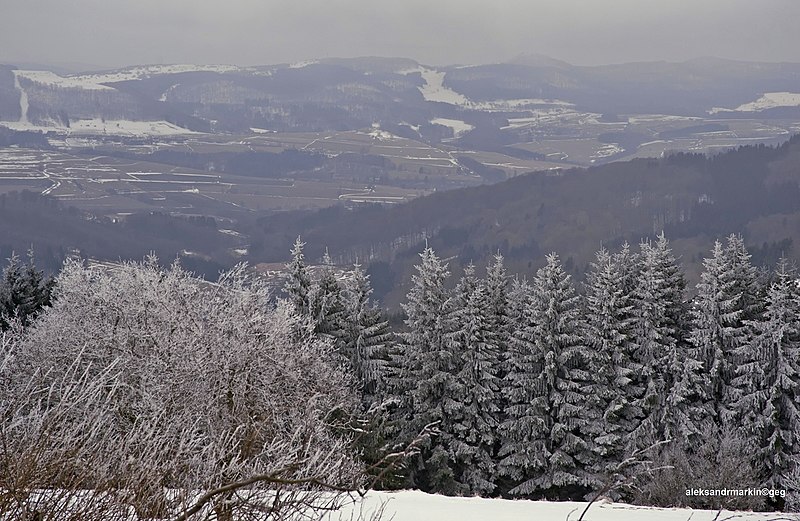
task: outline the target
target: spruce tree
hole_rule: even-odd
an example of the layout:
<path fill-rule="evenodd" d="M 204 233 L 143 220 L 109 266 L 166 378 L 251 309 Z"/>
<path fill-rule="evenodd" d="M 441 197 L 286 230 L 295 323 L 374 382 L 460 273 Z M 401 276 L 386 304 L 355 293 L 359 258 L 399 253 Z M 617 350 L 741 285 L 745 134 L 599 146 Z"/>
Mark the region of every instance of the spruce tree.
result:
<path fill-rule="evenodd" d="M 400 334 L 402 342 L 398 347 L 401 351 L 401 369 L 399 385 L 394 391 L 402 398 L 399 411 L 405 418 L 401 438 L 410 442 L 425 426 L 436 423 L 440 434 L 429 439 L 418 455 L 409 462 L 409 484 L 427 491 L 449 494 L 462 493 L 463 489 L 455 480 L 449 448 L 451 439 L 453 414 L 459 410 L 454 374 L 457 364 L 448 346 L 447 337 L 451 329 L 449 322 L 450 297 L 445 287 L 445 282 L 449 274 L 447 268 L 429 246 L 420 254 L 421 262 L 415 268 L 417 272 L 412 278 L 412 287 L 407 295 L 407 302 L 402 305 L 407 316 L 405 323 L 407 331 Z"/>
<path fill-rule="evenodd" d="M 511 383 L 511 395 L 515 398 L 508 406 L 508 418 L 503 428 L 508 442 L 502 451 L 505 456 L 504 472 L 513 472 L 520 467 L 519 456 L 513 452 L 520 442 L 530 444 L 529 449 L 543 459 L 542 465 L 527 465 L 531 471 L 521 476 L 521 482 L 509 492 L 520 495 L 540 494 L 557 497 L 574 497 L 596 484 L 590 470 L 593 462 L 591 433 L 599 419 L 599 407 L 589 364 L 592 357 L 583 342 L 580 305 L 569 275 L 565 273 L 556 254 L 547 256 L 547 265 L 538 271 L 533 284 L 533 292 L 529 308 L 529 328 L 520 339 L 527 351 L 521 353 L 521 363 L 533 367 L 528 375 L 516 371 L 508 376 Z"/>
<path fill-rule="evenodd" d="M 693 326 L 690 339 L 695 349 L 695 358 L 703 363 L 705 382 L 705 392 L 709 414 L 719 429 L 726 429 L 732 427 L 735 393 L 732 383 L 735 373 L 734 352 L 738 344 L 736 324 L 742 312 L 737 306 L 740 295 L 736 295 L 734 289 L 736 282 L 724 258 L 724 251 L 720 242 L 716 241 L 712 250 L 712 256 L 703 261 L 704 269 L 697 287 L 697 293 L 692 311 Z"/>
<path fill-rule="evenodd" d="M 633 310 L 629 286 L 624 275 L 625 265 L 620 261 L 622 257 L 613 256 L 603 249 L 597 252 L 596 261 L 592 264 L 585 283 L 585 314 L 586 320 L 585 337 L 587 344 L 593 351 L 593 374 L 598 386 L 598 397 L 602 400 L 603 418 L 602 428 L 595 436 L 595 447 L 599 457 L 595 473 L 606 474 L 626 457 L 626 446 L 628 438 L 642 417 L 642 410 L 637 404 L 644 390 L 636 385 L 637 376 L 642 368 L 634 362 L 632 338 Z M 621 255 L 629 255 L 624 249 Z"/>
<path fill-rule="evenodd" d="M 457 409 L 453 411 L 452 436 L 449 449 L 455 464 L 455 478 L 461 485 L 464 493 L 485 495 L 494 491 L 496 429 L 498 423 L 500 395 L 497 375 L 499 367 L 498 335 L 492 322 L 489 297 L 486 285 L 476 280 L 474 266 L 470 265 L 456 288 L 451 309 L 451 319 L 452 329 L 447 338 L 456 366 L 455 383 Z"/>
<path fill-rule="evenodd" d="M 510 333 L 508 311 L 509 302 L 508 289 L 508 277 L 504 263 L 504 257 L 498 252 L 494 257 L 492 262 L 487 268 L 487 277 L 481 282 L 485 288 L 487 303 L 487 319 L 489 323 L 489 328 L 495 333 L 498 349 L 501 354 L 506 352 Z M 502 371 L 497 375 L 502 377 Z"/>
<path fill-rule="evenodd" d="M 28 325 L 43 308 L 51 304 L 52 293 L 55 283 L 54 279 L 45 275 L 43 271 L 37 270 L 34 260 L 33 251 L 28 252 L 29 262 L 25 265 L 21 264 L 18 257 L 14 255 L 10 258 L 0 281 L 0 331 L 6 331 L 10 326 L 12 321 L 17 320 L 23 327 Z"/>
<path fill-rule="evenodd" d="M 800 299 L 794 270 L 790 269 L 786 260 L 782 259 L 778 265 L 773 283 L 769 287 L 766 298 L 766 308 L 762 319 L 749 322 L 754 334 L 750 350 L 751 356 L 740 368 L 737 382 L 744 391 L 739 406 L 748 411 L 761 411 L 760 414 L 744 415 L 745 430 L 753 434 L 759 447 L 765 486 L 772 488 L 783 488 L 786 477 L 793 473 L 800 462 L 800 411 L 797 406 L 800 401 Z"/>
<path fill-rule="evenodd" d="M 730 421 L 731 427 L 737 427 L 743 424 L 752 424 L 755 418 L 762 414 L 762 410 L 743 408 L 744 402 L 740 399 L 754 390 L 747 385 L 746 379 L 739 379 L 743 367 L 756 358 L 752 350 L 754 333 L 752 323 L 762 321 L 767 289 L 760 273 L 750 262 L 750 256 L 745 247 L 742 237 L 738 235 L 732 235 L 728 237 L 722 258 L 725 270 L 729 275 L 731 282 L 729 293 L 733 303 L 732 312 L 736 314 L 734 321 L 729 325 L 729 339 L 733 347 L 732 362 L 735 374 L 732 380 L 733 396 L 736 403 Z"/>
<path fill-rule="evenodd" d="M 506 374 L 503 389 L 504 405 L 503 420 L 498 429 L 500 440 L 498 474 L 506 481 L 503 491 L 518 495 L 529 495 L 539 490 L 537 479 L 546 471 L 550 454 L 548 440 L 550 426 L 546 419 L 546 407 L 541 397 L 540 381 L 545 358 L 535 342 L 535 324 L 531 302 L 533 289 L 525 280 L 514 279 L 509 294 L 509 332 L 508 347 L 504 361 Z"/>
<path fill-rule="evenodd" d="M 368 407 L 376 401 L 378 395 L 384 393 L 389 351 L 393 336 L 387 321 L 383 319 L 382 312 L 370 299 L 372 291 L 368 277 L 359 265 L 355 265 L 344 290 L 346 318 L 345 350 L 357 382 L 361 388 L 364 403 Z"/>
<path fill-rule="evenodd" d="M 308 299 L 311 319 L 314 325 L 314 332 L 331 339 L 335 348 L 347 359 L 349 354 L 344 352 L 345 346 L 346 324 L 346 312 L 341 285 L 337 278 L 331 259 L 326 248 L 322 261 L 321 274 L 319 280 L 312 284 L 308 294 Z"/>
<path fill-rule="evenodd" d="M 730 273 L 730 277 L 733 282 L 731 290 L 732 297 L 736 299 L 735 309 L 740 312 L 734 327 L 738 329 L 734 338 L 742 345 L 747 343 L 749 332 L 745 322 L 760 319 L 763 313 L 766 292 L 766 288 L 762 281 L 758 270 L 751 264 L 751 256 L 745 246 L 741 235 L 731 234 L 727 239 L 722 258 L 726 271 Z"/>
<path fill-rule="evenodd" d="M 655 243 L 642 242 L 637 284 L 633 292 L 634 316 L 633 327 L 635 347 L 634 359 L 642 369 L 640 384 L 644 387 L 643 396 L 637 405 L 641 407 L 645 417 L 635 430 L 631 439 L 639 448 L 664 439 L 690 444 L 696 442 L 705 428 L 700 362 L 692 357 L 685 338 L 688 320 L 684 302 L 685 280 L 663 232 Z"/>
<path fill-rule="evenodd" d="M 309 292 L 311 288 L 311 279 L 304 258 L 303 249 L 305 245 L 298 236 L 292 248 L 291 253 L 292 259 L 286 266 L 288 273 L 288 277 L 283 290 L 298 316 L 305 317 L 309 317 L 311 313 L 309 299 Z"/>

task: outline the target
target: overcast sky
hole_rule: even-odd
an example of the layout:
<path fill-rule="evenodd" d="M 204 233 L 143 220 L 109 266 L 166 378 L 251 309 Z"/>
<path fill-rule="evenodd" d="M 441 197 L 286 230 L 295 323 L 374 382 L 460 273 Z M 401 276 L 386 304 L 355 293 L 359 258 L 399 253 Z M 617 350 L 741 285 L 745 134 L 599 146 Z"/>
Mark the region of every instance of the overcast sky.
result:
<path fill-rule="evenodd" d="M 755 61 L 800 61 L 800 0 L 496 0 L 492 2 L 469 0 L 0 0 L 0 62 L 76 63 L 112 66 L 152 63 L 220 63 L 246 65 L 283 63 L 326 57 L 377 56 L 404 56 L 429 64 L 482 63 L 505 61 L 524 53 L 539 53 L 577 64 L 598 64 L 648 60 L 678 61 L 704 55 Z"/>

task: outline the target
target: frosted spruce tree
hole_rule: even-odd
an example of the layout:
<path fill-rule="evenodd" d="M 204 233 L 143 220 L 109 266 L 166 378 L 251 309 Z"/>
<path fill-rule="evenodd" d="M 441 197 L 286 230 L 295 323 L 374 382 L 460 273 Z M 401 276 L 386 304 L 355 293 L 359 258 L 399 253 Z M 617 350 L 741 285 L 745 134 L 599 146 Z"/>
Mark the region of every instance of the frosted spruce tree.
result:
<path fill-rule="evenodd" d="M 508 313 L 508 277 L 503 256 L 498 252 L 494 257 L 492 262 L 487 268 L 487 274 L 482 283 L 486 290 L 487 306 L 487 319 L 489 323 L 489 328 L 497 335 L 498 352 L 503 353 L 507 350 L 510 328 Z M 504 373 L 501 368 L 497 375 L 502 377 Z"/>
<path fill-rule="evenodd" d="M 740 333 L 742 345 L 747 343 L 746 337 L 749 333 L 749 329 L 746 325 L 747 321 L 760 319 L 763 313 L 766 294 L 766 289 L 758 270 L 751 264 L 751 256 L 744 245 L 744 241 L 741 235 L 731 234 L 727 239 L 723 254 L 723 262 L 733 281 L 731 291 L 736 300 L 735 309 L 741 313 L 733 327 L 743 329 Z"/>
<path fill-rule="evenodd" d="M 766 307 L 762 320 L 749 322 L 754 334 L 751 345 L 750 356 L 741 367 L 736 382 L 744 391 L 739 406 L 748 411 L 762 411 L 758 415 L 746 416 L 744 428 L 753 435 L 760 450 L 758 459 L 762 464 L 764 485 L 773 488 L 783 488 L 786 477 L 795 471 L 800 461 L 800 411 L 797 406 L 800 399 L 800 300 L 795 271 L 790 269 L 786 260 L 781 260 L 766 296 Z"/>
<path fill-rule="evenodd" d="M 736 313 L 736 318 L 730 326 L 730 337 L 733 348 L 732 357 L 735 373 L 732 383 L 736 402 L 730 423 L 735 427 L 739 427 L 743 424 L 751 426 L 762 413 L 762 409 L 742 408 L 744 402 L 739 399 L 743 396 L 752 393 L 753 389 L 748 384 L 747 378 L 739 379 L 743 366 L 755 359 L 752 340 L 754 333 L 752 324 L 763 319 L 767 288 L 762 274 L 751 264 L 750 256 L 745 247 L 742 237 L 738 235 L 730 235 L 723 252 L 723 264 L 732 281 L 730 295 L 734 303 L 732 311 Z"/>
<path fill-rule="evenodd" d="M 707 400 L 708 413 L 718 428 L 727 429 L 733 426 L 735 390 L 731 382 L 735 376 L 736 363 L 734 359 L 734 352 L 742 340 L 739 336 L 740 329 L 736 327 L 743 310 L 738 309 L 741 296 L 735 289 L 736 281 L 729 265 L 726 261 L 721 243 L 716 241 L 712 250 L 712 256 L 703 261 L 704 266 L 691 313 L 693 324 L 690 340 L 695 350 L 695 358 L 703 363 L 705 395 Z"/>
<path fill-rule="evenodd" d="M 447 336 L 449 348 L 452 352 L 455 365 L 454 383 L 456 408 L 453 412 L 450 452 L 455 465 L 455 479 L 460 485 L 464 494 L 488 495 L 494 490 L 496 431 L 500 409 L 500 393 L 497 375 L 499 368 L 498 334 L 492 319 L 490 302 L 486 284 L 476 279 L 473 266 L 469 265 L 455 290 L 450 321 L 453 328 Z"/>
<path fill-rule="evenodd" d="M 545 407 L 541 399 L 540 381 L 545 358 L 535 342 L 534 333 L 535 325 L 531 303 L 533 289 L 524 279 L 515 278 L 512 283 L 508 301 L 509 332 L 508 347 L 503 360 L 506 375 L 502 389 L 504 401 L 503 420 L 499 426 L 500 446 L 498 453 L 498 476 L 503 485 L 503 491 L 523 495 L 537 491 L 535 478 L 544 473 L 548 465 L 547 437 L 550 429 L 545 419 Z"/>
<path fill-rule="evenodd" d="M 288 272 L 289 272 L 287 280 L 284 286 L 284 292 L 297 315 L 303 317 L 308 317 L 310 314 L 309 293 L 311 288 L 311 279 L 304 258 L 303 249 L 305 245 L 298 236 L 292 248 L 291 253 L 292 259 L 286 266 Z"/>
<path fill-rule="evenodd" d="M 585 314 L 586 320 L 585 337 L 587 345 L 593 350 L 593 373 L 598 384 L 598 397 L 602 400 L 603 418 L 602 431 L 595 434 L 595 449 L 599 455 L 596 473 L 607 474 L 626 457 L 628 438 L 642 418 L 642 410 L 638 402 L 642 398 L 644 389 L 637 384 L 637 375 L 641 374 L 642 367 L 634 361 L 633 326 L 633 309 L 630 292 L 631 287 L 625 277 L 626 265 L 622 263 L 629 254 L 625 249 L 616 257 L 603 249 L 598 252 L 585 281 Z"/>
<path fill-rule="evenodd" d="M 527 323 L 518 325 L 519 332 L 512 341 L 512 360 L 509 376 L 509 403 L 506 411 L 507 419 L 503 426 L 504 439 L 502 468 L 505 475 L 519 475 L 518 483 L 509 493 L 516 495 L 541 495 L 551 497 L 577 497 L 596 482 L 588 469 L 593 462 L 591 432 L 599 429 L 600 411 L 597 394 L 589 365 L 592 355 L 583 343 L 581 309 L 569 276 L 562 268 L 556 254 L 547 256 L 547 265 L 538 271 L 532 287 L 533 291 L 527 314 Z M 516 450 L 521 449 L 535 458 L 534 462 L 522 462 Z"/>
<path fill-rule="evenodd" d="M 400 334 L 400 377 L 394 391 L 401 399 L 400 408 L 402 427 L 400 439 L 409 442 L 427 425 L 435 422 L 441 434 L 429 439 L 418 455 L 411 458 L 408 467 L 410 485 L 429 491 L 457 495 L 461 490 L 455 479 L 449 452 L 454 414 L 460 409 L 455 397 L 459 395 L 454 378 L 457 362 L 448 346 L 447 336 L 451 329 L 449 318 L 450 297 L 444 285 L 449 273 L 446 267 L 429 246 L 420 254 L 421 262 L 415 267 L 417 272 L 412 278 L 412 287 L 407 295 L 407 302 L 402 305 L 407 316 L 405 323 L 407 331 Z"/>
<path fill-rule="evenodd" d="M 341 355 L 346 358 L 348 354 L 344 352 L 345 348 L 346 322 L 346 312 L 341 285 L 336 275 L 332 261 L 326 248 L 322 261 L 322 268 L 319 280 L 313 283 L 308 293 L 309 309 L 310 316 L 314 326 L 314 333 L 330 338 Z"/>
<path fill-rule="evenodd" d="M 686 311 L 683 300 L 686 283 L 665 236 L 662 232 L 655 243 L 645 242 L 641 244 L 640 265 L 637 285 L 633 292 L 634 317 L 633 328 L 636 349 L 634 357 L 637 364 L 642 368 L 640 384 L 644 386 L 644 395 L 638 404 L 646 417 L 637 427 L 631 440 L 640 447 L 647 446 L 656 441 L 669 440 L 690 444 L 697 441 L 704 427 L 704 421 L 700 362 L 693 358 L 683 337 L 687 322 Z"/>
<path fill-rule="evenodd" d="M 12 255 L 2 274 L 0 281 L 0 332 L 8 329 L 12 321 L 16 320 L 23 326 L 27 326 L 41 310 L 51 304 L 51 295 L 55 280 L 36 268 L 32 250 L 28 254 L 28 264 L 22 264 L 16 255 Z"/>
<path fill-rule="evenodd" d="M 389 351 L 393 335 L 379 307 L 370 300 L 372 290 L 368 277 L 359 265 L 355 265 L 345 287 L 344 294 L 346 324 L 345 339 L 345 351 L 356 379 L 361 388 L 364 403 L 367 408 L 377 400 L 377 396 L 384 392 Z"/>

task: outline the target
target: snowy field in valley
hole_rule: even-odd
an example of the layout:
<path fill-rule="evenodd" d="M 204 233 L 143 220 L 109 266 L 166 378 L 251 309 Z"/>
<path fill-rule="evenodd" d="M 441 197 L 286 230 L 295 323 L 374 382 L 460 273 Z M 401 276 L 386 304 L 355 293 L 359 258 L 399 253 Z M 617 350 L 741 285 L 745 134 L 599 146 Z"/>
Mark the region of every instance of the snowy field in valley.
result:
<path fill-rule="evenodd" d="M 430 122 L 434 124 L 438 124 L 452 128 L 455 136 L 458 136 L 475 128 L 474 126 L 461 120 L 456 119 L 442 118 L 433 118 Z"/>
<path fill-rule="evenodd" d="M 23 121 L 15 122 L 2 121 L 0 125 L 5 126 L 13 130 L 46 132 L 53 131 L 68 135 L 108 135 L 136 137 L 141 136 L 166 136 L 190 134 L 198 134 L 196 132 L 183 128 L 163 120 L 151 121 L 111 120 L 103 120 L 99 118 L 71 120 L 69 128 L 58 122 L 52 121 L 50 125 L 36 125 L 28 122 L 23 117 Z"/>
<path fill-rule="evenodd" d="M 429 494 L 417 491 L 402 491 L 393 493 L 381 492 L 370 492 L 364 500 L 350 505 L 326 517 L 326 521 L 358 520 L 360 514 L 365 521 L 383 505 L 383 515 L 380 519 L 398 521 L 577 521 L 587 503 L 571 502 L 557 502 L 472 498 L 449 497 Z M 686 509 L 668 509 L 633 506 L 615 503 L 597 503 L 592 505 L 584 518 L 585 521 L 734 521 L 800 520 L 800 514 L 729 512 L 723 511 L 717 518 L 717 512 Z"/>

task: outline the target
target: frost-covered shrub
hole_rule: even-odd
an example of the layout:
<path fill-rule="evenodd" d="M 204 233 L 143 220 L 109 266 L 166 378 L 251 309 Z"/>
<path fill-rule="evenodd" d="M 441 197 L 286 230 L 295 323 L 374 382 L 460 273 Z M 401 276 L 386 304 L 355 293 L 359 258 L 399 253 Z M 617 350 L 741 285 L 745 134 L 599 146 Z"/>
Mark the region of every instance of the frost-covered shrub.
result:
<path fill-rule="evenodd" d="M 87 267 L 75 262 L 66 264 L 56 283 L 54 302 L 27 331 L 5 341 L 0 369 L 0 518 L 23 518 L 25 511 L 43 513 L 43 519 L 83 519 L 176 518 L 190 513 L 202 493 L 212 491 L 201 513 L 214 509 L 221 520 L 265 509 L 284 512 L 336 502 L 336 495 L 321 493 L 323 483 L 351 490 L 361 484 L 362 470 L 349 449 L 349 442 L 330 421 L 351 411 L 357 402 L 349 389 L 349 376 L 333 363 L 329 346 L 312 337 L 285 304 L 270 305 L 266 287 L 239 268 L 208 284 L 176 266 L 164 271 L 153 259 L 143 263 Z"/>
<path fill-rule="evenodd" d="M 736 432 L 724 432 L 719 437 L 706 432 L 705 443 L 695 447 L 688 447 L 679 443 L 669 443 L 654 455 L 650 467 L 657 470 L 637 476 L 634 497 L 636 503 L 653 506 L 670 507 L 687 507 L 699 509 L 756 510 L 764 508 L 765 498 L 754 495 L 735 495 L 717 496 L 687 495 L 687 489 L 739 490 L 751 488 L 760 488 L 758 476 L 755 467 L 753 446 Z"/>

